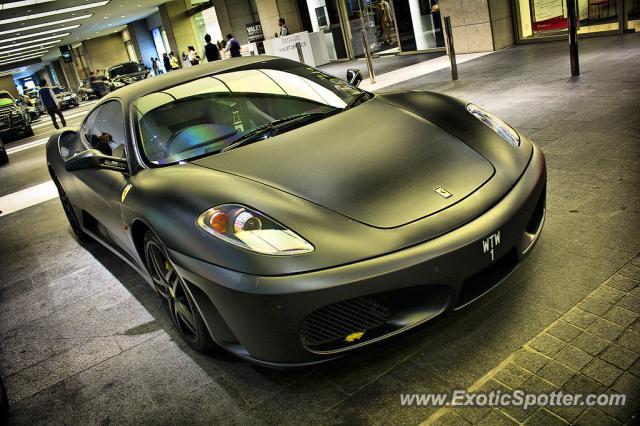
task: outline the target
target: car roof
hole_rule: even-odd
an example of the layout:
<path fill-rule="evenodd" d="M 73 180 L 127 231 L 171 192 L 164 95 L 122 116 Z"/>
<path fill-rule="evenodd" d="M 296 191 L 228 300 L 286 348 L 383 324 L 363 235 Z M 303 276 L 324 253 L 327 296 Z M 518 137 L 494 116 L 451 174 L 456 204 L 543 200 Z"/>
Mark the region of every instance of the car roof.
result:
<path fill-rule="evenodd" d="M 260 63 L 276 60 L 287 60 L 279 57 L 263 56 L 249 56 L 245 57 L 233 58 L 205 63 L 162 74 L 162 75 L 146 79 L 124 87 L 120 88 L 103 98 L 104 102 L 111 99 L 119 99 L 126 104 L 139 97 L 144 95 L 162 90 L 209 75 L 238 68 L 245 68 Z"/>

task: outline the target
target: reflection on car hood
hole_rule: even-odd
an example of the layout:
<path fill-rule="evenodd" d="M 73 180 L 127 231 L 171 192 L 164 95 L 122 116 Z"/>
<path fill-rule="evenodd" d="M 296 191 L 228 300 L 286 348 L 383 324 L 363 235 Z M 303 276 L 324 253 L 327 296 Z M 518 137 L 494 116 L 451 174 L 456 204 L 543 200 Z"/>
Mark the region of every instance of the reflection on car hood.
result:
<path fill-rule="evenodd" d="M 467 197 L 491 178 L 495 170 L 489 162 L 467 145 L 433 124 L 407 111 L 375 99 L 350 110 L 261 142 L 195 161 L 197 165 L 245 177 L 277 188 L 371 226 L 388 228 L 400 226 L 443 210 Z M 452 195 L 448 198 L 435 190 L 440 187 Z"/>

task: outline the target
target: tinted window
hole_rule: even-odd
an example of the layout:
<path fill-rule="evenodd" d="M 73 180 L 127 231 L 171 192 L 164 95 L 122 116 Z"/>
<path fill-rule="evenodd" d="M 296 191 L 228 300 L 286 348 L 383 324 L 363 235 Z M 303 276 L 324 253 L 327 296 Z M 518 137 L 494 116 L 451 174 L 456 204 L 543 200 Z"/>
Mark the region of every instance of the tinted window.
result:
<path fill-rule="evenodd" d="M 340 112 L 362 91 L 330 75 L 294 62 L 273 61 L 264 63 L 263 68 L 239 70 L 208 76 L 141 97 L 134 104 L 138 119 L 138 125 L 143 153 L 151 163 L 160 165 L 169 164 L 217 153 L 256 129 L 275 121 L 306 115 L 322 118 L 332 113 Z"/>
<path fill-rule="evenodd" d="M 140 66 L 137 64 L 132 62 L 130 63 L 126 63 L 122 64 L 109 68 L 108 72 L 110 77 L 112 78 L 123 75 L 140 72 Z"/>
<path fill-rule="evenodd" d="M 125 135 L 124 118 L 121 105 L 116 101 L 110 101 L 99 107 L 87 117 L 82 130 L 85 138 L 92 148 L 96 149 L 106 155 L 125 158 Z"/>

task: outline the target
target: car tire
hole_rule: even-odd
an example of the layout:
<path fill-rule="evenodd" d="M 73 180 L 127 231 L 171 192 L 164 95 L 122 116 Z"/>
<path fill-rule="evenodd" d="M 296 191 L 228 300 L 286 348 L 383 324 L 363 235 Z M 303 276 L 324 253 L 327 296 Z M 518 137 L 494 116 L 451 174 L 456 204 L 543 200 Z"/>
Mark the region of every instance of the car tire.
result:
<path fill-rule="evenodd" d="M 0 149 L 0 166 L 9 162 L 9 158 L 7 153 L 5 149 Z"/>
<path fill-rule="evenodd" d="M 30 126 L 24 130 L 24 133 L 25 137 L 29 137 L 34 136 L 34 132 L 32 127 Z"/>
<path fill-rule="evenodd" d="M 76 216 L 75 212 L 71 203 L 67 197 L 65 192 L 60 183 L 54 175 L 52 178 L 55 184 L 58 191 L 60 200 L 65 214 L 72 230 L 77 239 L 82 242 L 90 240 L 89 235 L 85 233 L 82 229 L 79 221 Z"/>
<path fill-rule="evenodd" d="M 147 270 L 153 281 L 154 287 L 164 301 L 176 329 L 185 342 L 198 352 L 208 352 L 214 349 L 215 345 L 201 316 L 190 292 L 185 282 L 179 275 L 168 257 L 166 249 L 160 240 L 152 231 L 148 230 L 144 237 L 144 259 Z"/>

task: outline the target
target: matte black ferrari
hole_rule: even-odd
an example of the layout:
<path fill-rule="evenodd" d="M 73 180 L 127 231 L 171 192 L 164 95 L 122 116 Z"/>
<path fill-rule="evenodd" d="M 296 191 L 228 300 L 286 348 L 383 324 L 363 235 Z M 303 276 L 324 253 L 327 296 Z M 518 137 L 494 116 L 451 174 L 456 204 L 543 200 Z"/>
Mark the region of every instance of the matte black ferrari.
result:
<path fill-rule="evenodd" d="M 64 129 L 50 138 L 47 148 L 48 167 L 73 231 L 79 238 L 94 237 L 140 272 L 164 300 L 180 334 L 195 350 L 208 351 L 216 344 L 241 357 L 263 365 L 292 366 L 322 362 L 420 325 L 449 310 L 467 305 L 502 281 L 529 253 L 539 237 L 545 217 L 546 168 L 542 151 L 506 123 L 475 105 L 442 94 L 418 91 L 383 94 L 368 93 L 324 72 L 281 58 L 247 57 L 201 65 L 122 87 L 99 102 L 77 130 Z"/>

